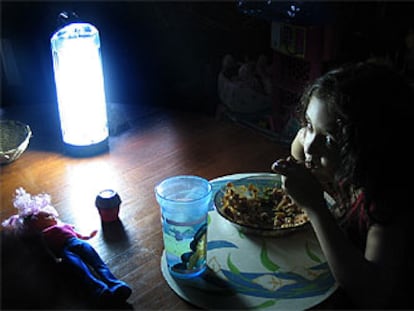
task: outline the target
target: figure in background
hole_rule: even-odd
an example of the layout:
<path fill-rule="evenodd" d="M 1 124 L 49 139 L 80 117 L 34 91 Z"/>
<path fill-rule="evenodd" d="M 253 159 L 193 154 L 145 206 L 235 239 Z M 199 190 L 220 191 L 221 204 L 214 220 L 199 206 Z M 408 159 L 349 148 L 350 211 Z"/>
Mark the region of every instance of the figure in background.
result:
<path fill-rule="evenodd" d="M 265 94 L 270 95 L 268 96 L 272 95 L 272 90 L 273 86 L 272 79 L 273 79 L 272 72 L 272 65 L 268 60 L 267 56 L 263 54 L 261 54 L 258 59 L 256 63 L 256 69 L 255 67 L 256 74 L 260 79 L 261 83 L 262 83 Z"/>
<path fill-rule="evenodd" d="M 18 214 L 12 216 L 1 223 L 6 230 L 13 230 L 16 234 L 27 235 L 40 235 L 51 255 L 61 264 L 66 264 L 77 275 L 91 295 L 92 299 L 99 305 L 110 304 L 120 302 L 125 302 L 131 294 L 131 288 L 124 282 L 116 278 L 91 245 L 85 241 L 96 235 L 97 231 L 93 231 L 90 235 L 85 236 L 75 231 L 74 226 L 61 222 L 58 218 L 58 213 L 55 208 L 51 205 L 51 197 L 47 194 L 40 194 L 33 196 L 25 191 L 23 188 L 18 188 L 13 203 L 14 207 L 18 210 Z"/>
<path fill-rule="evenodd" d="M 301 99 L 301 106 L 303 127 L 299 130 L 291 146 L 291 157 L 273 162 L 272 170 L 283 175 L 283 187 L 295 202 L 306 211 L 334 276 L 340 287 L 352 304 L 345 307 L 368 308 L 413 308 L 413 303 L 409 292 L 413 271 L 409 250 L 414 246 L 412 235 L 412 188 L 406 181 L 410 164 L 408 148 L 412 139 L 412 109 L 414 105 L 413 92 L 405 78 L 387 64 L 368 61 L 362 63 L 348 64 L 327 73 L 308 86 Z M 340 219 L 335 219 L 327 207 L 323 194 L 324 190 L 332 192 L 345 215 Z"/>
<path fill-rule="evenodd" d="M 245 62 L 238 62 L 232 55 L 228 54 L 224 56 L 221 69 L 218 76 L 217 90 L 220 100 L 223 105 L 219 105 L 217 113 L 218 117 L 226 111 L 232 114 L 239 114 L 243 117 L 249 116 L 268 115 L 271 110 L 272 100 L 270 95 L 271 91 L 270 65 L 267 65 L 267 59 L 265 55 L 261 55 L 257 61 L 246 60 Z"/>

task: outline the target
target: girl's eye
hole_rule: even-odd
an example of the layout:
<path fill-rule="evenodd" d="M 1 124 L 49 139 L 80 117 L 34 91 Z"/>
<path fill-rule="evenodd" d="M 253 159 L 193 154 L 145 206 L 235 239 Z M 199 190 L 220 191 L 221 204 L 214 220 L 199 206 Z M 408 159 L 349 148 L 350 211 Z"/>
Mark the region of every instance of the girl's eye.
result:
<path fill-rule="evenodd" d="M 332 147 L 334 144 L 334 138 L 333 140 L 332 136 L 328 135 L 326 136 L 325 137 L 325 143 L 327 147 Z"/>
<path fill-rule="evenodd" d="M 325 136 L 326 145 L 329 146 L 332 144 L 332 138 L 329 136 Z"/>

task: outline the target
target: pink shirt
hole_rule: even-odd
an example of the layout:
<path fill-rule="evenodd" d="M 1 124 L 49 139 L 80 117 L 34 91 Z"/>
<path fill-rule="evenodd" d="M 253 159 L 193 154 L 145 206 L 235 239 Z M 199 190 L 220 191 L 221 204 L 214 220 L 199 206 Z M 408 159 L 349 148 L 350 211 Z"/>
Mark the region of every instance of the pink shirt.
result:
<path fill-rule="evenodd" d="M 46 243 L 52 250 L 57 251 L 61 250 L 68 239 L 74 237 L 83 239 L 87 238 L 78 233 L 74 230 L 74 226 L 67 224 L 57 224 L 43 230 L 42 232 Z"/>

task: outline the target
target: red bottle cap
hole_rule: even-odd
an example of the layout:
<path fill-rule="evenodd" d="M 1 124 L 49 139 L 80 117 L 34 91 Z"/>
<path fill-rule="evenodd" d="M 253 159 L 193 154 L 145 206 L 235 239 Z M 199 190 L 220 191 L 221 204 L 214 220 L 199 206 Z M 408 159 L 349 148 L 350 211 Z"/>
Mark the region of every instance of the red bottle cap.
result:
<path fill-rule="evenodd" d="M 110 189 L 106 189 L 99 192 L 96 198 L 95 203 L 100 215 L 103 222 L 112 222 L 118 220 L 119 209 L 121 201 L 120 197 L 115 191 Z"/>
<path fill-rule="evenodd" d="M 101 191 L 100 191 L 96 198 L 95 203 L 95 205 L 99 208 L 114 208 L 119 207 L 122 201 L 121 201 L 120 197 L 116 191 L 110 189 L 106 189 Z"/>

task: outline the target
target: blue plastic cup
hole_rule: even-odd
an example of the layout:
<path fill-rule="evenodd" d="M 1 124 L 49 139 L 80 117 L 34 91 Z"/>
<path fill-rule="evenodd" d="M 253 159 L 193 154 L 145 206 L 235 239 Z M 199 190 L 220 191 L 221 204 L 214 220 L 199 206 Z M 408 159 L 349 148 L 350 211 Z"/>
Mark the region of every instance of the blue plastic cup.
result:
<path fill-rule="evenodd" d="M 155 186 L 155 191 L 156 199 L 160 206 L 164 245 L 167 264 L 170 272 L 174 276 L 178 278 L 190 278 L 195 277 L 201 274 L 206 270 L 207 264 L 206 260 L 207 254 L 207 222 L 209 206 L 212 195 L 212 185 L 205 179 L 197 176 L 187 175 L 181 175 L 168 178 L 162 181 Z"/>

